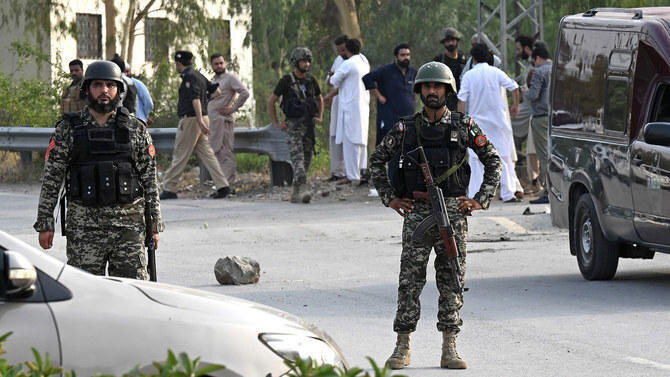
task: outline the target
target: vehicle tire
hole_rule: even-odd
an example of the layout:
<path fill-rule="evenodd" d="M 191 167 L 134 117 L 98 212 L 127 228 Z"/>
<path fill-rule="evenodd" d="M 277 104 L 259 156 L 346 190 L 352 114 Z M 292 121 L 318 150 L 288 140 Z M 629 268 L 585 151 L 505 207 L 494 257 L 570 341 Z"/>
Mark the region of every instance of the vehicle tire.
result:
<path fill-rule="evenodd" d="M 618 260 L 617 243 L 607 240 L 602 232 L 596 210 L 590 195 L 587 193 L 580 196 L 575 207 L 571 232 L 573 232 L 574 245 L 576 249 L 576 254 L 579 268 L 583 277 L 588 280 L 608 280 L 612 279 L 616 272 L 618 265 Z"/>

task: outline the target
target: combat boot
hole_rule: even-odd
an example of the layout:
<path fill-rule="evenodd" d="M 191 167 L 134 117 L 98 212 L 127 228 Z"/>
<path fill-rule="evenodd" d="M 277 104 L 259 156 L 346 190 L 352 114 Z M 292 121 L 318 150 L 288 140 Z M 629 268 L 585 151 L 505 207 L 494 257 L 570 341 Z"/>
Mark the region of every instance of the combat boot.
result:
<path fill-rule="evenodd" d="M 392 354 L 386 362 L 386 366 L 392 369 L 401 369 L 410 364 L 411 359 L 410 344 L 410 332 L 398 332 L 396 346 Z"/>
<path fill-rule="evenodd" d="M 440 365 L 442 368 L 455 369 L 467 369 L 467 364 L 458 354 L 456 348 L 456 335 L 452 333 L 448 332 L 443 332 L 443 339 L 441 360 Z"/>
<path fill-rule="evenodd" d="M 292 192 L 290 198 L 290 202 L 293 203 L 299 203 L 300 201 L 300 189 L 301 185 L 300 184 L 296 184 L 294 183 L 292 188 Z"/>
<path fill-rule="evenodd" d="M 312 196 L 311 190 L 309 186 L 305 183 L 304 183 L 299 186 L 299 190 L 300 194 L 299 193 L 299 198 L 302 203 L 306 204 L 310 203 Z"/>

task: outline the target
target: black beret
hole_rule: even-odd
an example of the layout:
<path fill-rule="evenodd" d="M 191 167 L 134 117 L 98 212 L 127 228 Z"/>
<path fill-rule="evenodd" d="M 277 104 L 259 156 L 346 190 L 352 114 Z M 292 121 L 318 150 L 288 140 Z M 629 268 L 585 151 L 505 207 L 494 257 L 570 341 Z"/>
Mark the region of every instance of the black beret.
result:
<path fill-rule="evenodd" d="M 176 52 L 175 57 L 175 61 L 181 63 L 185 65 L 191 65 L 192 57 L 193 59 L 193 54 L 189 51 L 188 51 L 181 50 Z"/>

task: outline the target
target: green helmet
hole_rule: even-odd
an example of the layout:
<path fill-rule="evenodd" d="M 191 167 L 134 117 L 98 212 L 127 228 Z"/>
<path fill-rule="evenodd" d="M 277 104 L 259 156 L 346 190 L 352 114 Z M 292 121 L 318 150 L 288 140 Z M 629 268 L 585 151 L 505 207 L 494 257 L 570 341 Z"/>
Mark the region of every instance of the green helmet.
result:
<path fill-rule="evenodd" d="M 420 67 L 417 73 L 414 83 L 414 93 L 421 93 L 421 83 L 430 82 L 447 83 L 447 88 L 451 87 L 451 90 L 455 93 L 457 93 L 456 88 L 456 83 L 453 74 L 448 66 L 440 62 L 428 62 Z"/>
<path fill-rule="evenodd" d="M 292 52 L 290 58 L 291 63 L 296 66 L 297 66 L 298 62 L 302 60 L 306 60 L 310 62 L 312 61 L 312 54 L 310 50 L 308 48 L 304 47 L 296 47 Z"/>
<path fill-rule="evenodd" d="M 439 43 L 443 43 L 448 40 L 460 40 L 462 36 L 461 37 L 461 33 L 456 30 L 456 29 L 452 27 L 449 27 L 445 29 L 445 34 L 444 38 Z"/>
<path fill-rule="evenodd" d="M 80 98 L 85 99 L 86 97 L 86 91 L 89 85 L 92 80 L 109 80 L 116 81 L 119 95 L 124 92 L 125 88 L 124 82 L 122 78 L 121 70 L 118 65 L 110 61 L 95 61 L 87 67 L 83 80 L 80 87 Z"/>

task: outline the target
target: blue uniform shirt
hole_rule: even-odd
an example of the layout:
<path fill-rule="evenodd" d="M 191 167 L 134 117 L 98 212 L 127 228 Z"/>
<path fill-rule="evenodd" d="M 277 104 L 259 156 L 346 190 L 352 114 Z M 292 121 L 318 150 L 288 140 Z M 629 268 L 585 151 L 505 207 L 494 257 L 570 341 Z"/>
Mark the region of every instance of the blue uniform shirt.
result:
<path fill-rule="evenodd" d="M 414 81 L 417 73 L 417 68 L 410 66 L 404 76 L 401 70 L 394 62 L 380 67 L 366 74 L 362 79 L 367 90 L 376 89 L 387 99 L 386 104 L 377 103 L 377 124 L 376 145 L 388 133 L 401 116 L 413 115 L 415 111 L 415 96 L 413 92 Z"/>

